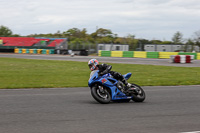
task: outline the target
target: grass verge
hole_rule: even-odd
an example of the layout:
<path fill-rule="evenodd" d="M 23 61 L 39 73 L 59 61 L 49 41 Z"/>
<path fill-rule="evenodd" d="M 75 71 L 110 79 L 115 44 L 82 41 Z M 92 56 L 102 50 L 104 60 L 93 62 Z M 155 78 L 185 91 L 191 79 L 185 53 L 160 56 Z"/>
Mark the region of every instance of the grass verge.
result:
<path fill-rule="evenodd" d="M 26 59 L 4 58 L 0 58 L 0 88 L 46 88 L 69 87 L 86 87 L 88 80 L 90 72 L 86 62 L 63 61 L 49 60 L 38 60 Z M 190 67 L 179 67 L 163 66 L 145 65 L 123 64 L 118 64 L 110 63 L 113 67 L 112 71 L 117 71 L 123 74 L 128 72 L 132 72 L 133 74 L 129 81 L 130 83 L 134 83 L 138 84 L 142 86 L 161 86 L 182 85 L 199 85 L 200 83 L 199 76 L 200 78 L 200 67 L 188 68 Z"/>

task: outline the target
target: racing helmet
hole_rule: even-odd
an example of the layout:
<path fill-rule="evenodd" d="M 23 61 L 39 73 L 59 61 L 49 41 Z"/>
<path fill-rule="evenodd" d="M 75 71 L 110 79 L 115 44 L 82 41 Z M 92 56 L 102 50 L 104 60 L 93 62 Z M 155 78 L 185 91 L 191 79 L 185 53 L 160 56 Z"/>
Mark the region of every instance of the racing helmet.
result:
<path fill-rule="evenodd" d="M 92 71 L 96 69 L 98 64 L 99 64 L 98 60 L 94 59 L 92 59 L 88 61 L 88 65 L 90 70 Z"/>

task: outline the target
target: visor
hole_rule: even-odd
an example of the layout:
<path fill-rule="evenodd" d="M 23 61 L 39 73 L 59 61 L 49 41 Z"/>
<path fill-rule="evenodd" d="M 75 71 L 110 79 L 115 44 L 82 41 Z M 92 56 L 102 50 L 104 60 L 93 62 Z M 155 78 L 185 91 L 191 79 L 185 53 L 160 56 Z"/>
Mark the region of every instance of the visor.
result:
<path fill-rule="evenodd" d="M 88 64 L 89 68 L 92 68 L 94 64 L 89 64 L 89 66 Z"/>

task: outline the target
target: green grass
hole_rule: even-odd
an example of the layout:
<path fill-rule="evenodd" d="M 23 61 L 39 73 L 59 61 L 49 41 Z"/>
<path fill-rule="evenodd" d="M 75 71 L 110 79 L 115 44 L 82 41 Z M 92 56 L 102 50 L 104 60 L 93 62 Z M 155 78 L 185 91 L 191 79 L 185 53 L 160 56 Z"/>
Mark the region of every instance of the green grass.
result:
<path fill-rule="evenodd" d="M 36 88 L 69 87 L 86 87 L 88 80 L 90 72 L 86 62 L 63 61 L 49 60 L 38 60 L 26 59 L 4 58 L 0 58 L 0 88 Z M 128 72 L 132 72 L 133 74 L 129 81 L 130 83 L 134 83 L 138 84 L 142 86 L 156 86 L 185 85 L 200 85 L 200 79 L 199 81 L 200 73 L 200 67 L 193 68 L 185 67 L 158 66 L 150 65 L 143 65 L 123 64 L 119 64 L 107 63 L 112 65 L 112 70 L 117 71 L 123 74 Z"/>

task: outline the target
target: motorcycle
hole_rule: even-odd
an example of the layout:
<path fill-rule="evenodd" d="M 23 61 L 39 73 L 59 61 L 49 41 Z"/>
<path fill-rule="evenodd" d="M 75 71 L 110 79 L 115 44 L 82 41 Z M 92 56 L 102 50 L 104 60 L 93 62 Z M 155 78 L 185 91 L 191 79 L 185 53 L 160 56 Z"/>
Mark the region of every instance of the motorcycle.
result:
<path fill-rule="evenodd" d="M 88 86 L 89 86 L 91 90 L 91 94 L 96 101 L 103 104 L 107 104 L 111 102 L 111 101 L 116 102 L 128 102 L 131 100 L 133 100 L 135 102 L 143 102 L 145 99 L 145 93 L 143 89 L 138 85 L 132 83 L 130 88 L 125 88 L 125 87 L 121 81 L 113 78 L 111 74 L 109 73 L 102 76 L 99 76 L 99 70 L 95 70 L 91 72 L 90 77 L 88 82 Z M 122 76 L 127 80 L 131 77 L 132 73 L 128 73 Z"/>

